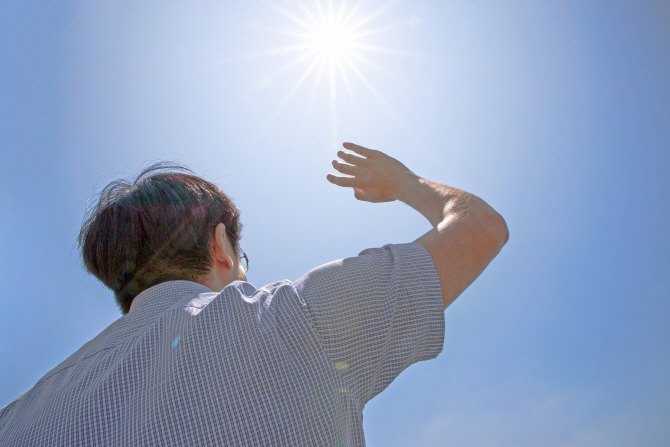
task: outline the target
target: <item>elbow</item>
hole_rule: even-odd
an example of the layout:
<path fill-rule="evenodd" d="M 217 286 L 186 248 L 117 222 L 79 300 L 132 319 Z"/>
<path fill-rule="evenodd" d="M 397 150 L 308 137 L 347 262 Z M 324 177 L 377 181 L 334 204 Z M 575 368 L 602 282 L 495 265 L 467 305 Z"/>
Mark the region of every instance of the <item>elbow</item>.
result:
<path fill-rule="evenodd" d="M 483 238 L 497 254 L 509 240 L 509 230 L 505 219 L 492 207 L 481 199 L 477 198 L 471 205 L 470 210 L 470 216 L 474 218 L 475 225 Z"/>
<path fill-rule="evenodd" d="M 499 223 L 498 222 L 499 227 L 499 231 L 501 243 L 501 247 L 505 245 L 508 242 L 509 238 L 509 230 L 507 224 L 505 220 L 500 214 L 496 213 L 498 217 Z"/>
<path fill-rule="evenodd" d="M 488 235 L 489 233 L 492 244 L 495 245 L 498 251 L 509 241 L 509 230 L 505 219 L 498 213 L 491 208 L 483 219 Z"/>

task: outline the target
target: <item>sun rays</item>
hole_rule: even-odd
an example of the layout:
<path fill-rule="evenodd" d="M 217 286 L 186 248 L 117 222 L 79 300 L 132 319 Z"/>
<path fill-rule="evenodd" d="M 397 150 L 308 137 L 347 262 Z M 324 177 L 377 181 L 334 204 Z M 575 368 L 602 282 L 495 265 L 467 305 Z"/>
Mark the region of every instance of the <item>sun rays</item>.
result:
<path fill-rule="evenodd" d="M 334 65 L 339 65 L 344 61 L 349 60 L 354 54 L 356 43 L 356 35 L 350 25 L 339 16 L 329 15 L 313 25 L 309 27 L 309 33 L 305 37 L 308 46 L 307 50 L 311 56 L 325 64 Z"/>
<path fill-rule="evenodd" d="M 313 108 L 326 106 L 316 101 L 317 96 L 327 96 L 332 144 L 337 146 L 338 116 L 338 104 L 345 93 L 351 103 L 357 104 L 355 90 L 361 87 L 367 91 L 389 116 L 398 121 L 398 116 L 371 79 L 369 73 L 391 75 L 388 71 L 373 61 L 376 54 L 405 55 L 400 51 L 370 42 L 370 37 L 398 29 L 401 25 L 378 25 L 386 11 L 397 3 L 392 1 L 364 14 L 360 2 L 352 4 L 345 1 L 316 0 L 308 4 L 298 1 L 290 9 L 284 4 L 280 5 L 276 2 L 267 2 L 267 6 L 276 13 L 279 26 L 262 28 L 269 36 L 282 37 L 286 43 L 267 52 L 264 56 L 289 58 L 287 62 L 275 70 L 273 77 L 293 75 L 297 76 L 270 115 L 266 125 L 259 131 L 259 138 L 263 135 L 301 89 L 306 87 L 310 92 L 305 117 Z"/>

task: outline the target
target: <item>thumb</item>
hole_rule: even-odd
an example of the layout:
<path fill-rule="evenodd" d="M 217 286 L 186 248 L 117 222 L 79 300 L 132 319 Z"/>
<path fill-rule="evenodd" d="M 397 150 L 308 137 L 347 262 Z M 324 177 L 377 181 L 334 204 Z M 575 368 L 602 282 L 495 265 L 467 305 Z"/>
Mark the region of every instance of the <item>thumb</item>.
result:
<path fill-rule="evenodd" d="M 363 201 L 371 201 L 371 199 L 363 190 L 356 188 L 354 188 L 354 194 L 356 199 Z"/>

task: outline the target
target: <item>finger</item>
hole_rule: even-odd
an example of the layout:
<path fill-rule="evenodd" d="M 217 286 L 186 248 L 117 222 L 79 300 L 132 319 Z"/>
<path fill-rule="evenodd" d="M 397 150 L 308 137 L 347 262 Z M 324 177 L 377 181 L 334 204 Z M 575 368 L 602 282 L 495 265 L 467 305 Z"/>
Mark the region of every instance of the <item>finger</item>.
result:
<path fill-rule="evenodd" d="M 352 165 L 361 166 L 365 164 L 366 160 L 366 159 L 356 156 L 352 154 L 345 153 L 344 151 L 338 151 L 337 155 L 343 160 Z"/>
<path fill-rule="evenodd" d="M 336 160 L 332 162 L 333 167 L 339 172 L 348 175 L 355 176 L 361 173 L 362 168 L 342 163 Z"/>
<path fill-rule="evenodd" d="M 332 183 L 338 186 L 345 187 L 353 187 L 357 186 L 357 180 L 352 177 L 345 177 L 337 176 L 330 174 L 327 175 L 327 180 Z"/>
<path fill-rule="evenodd" d="M 343 147 L 365 157 L 369 157 L 376 151 L 355 144 L 353 143 L 345 142 L 344 144 L 343 142 Z"/>

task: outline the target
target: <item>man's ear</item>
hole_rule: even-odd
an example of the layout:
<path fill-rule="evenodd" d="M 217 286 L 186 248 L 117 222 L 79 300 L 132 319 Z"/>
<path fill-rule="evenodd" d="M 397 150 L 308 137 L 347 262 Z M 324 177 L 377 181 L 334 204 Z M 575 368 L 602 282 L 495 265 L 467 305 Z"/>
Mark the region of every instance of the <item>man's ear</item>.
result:
<path fill-rule="evenodd" d="M 227 240 L 228 236 L 225 227 L 224 223 L 220 223 L 216 226 L 212 241 L 212 253 L 214 262 L 224 264 L 227 269 L 232 269 L 234 263 L 229 253 Z"/>

